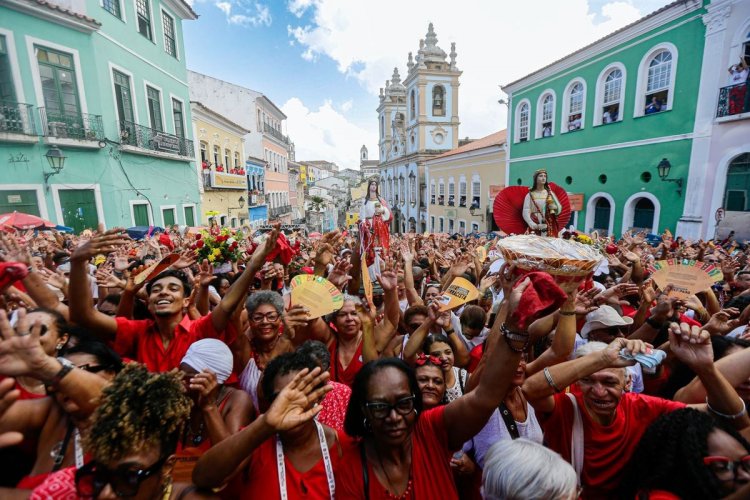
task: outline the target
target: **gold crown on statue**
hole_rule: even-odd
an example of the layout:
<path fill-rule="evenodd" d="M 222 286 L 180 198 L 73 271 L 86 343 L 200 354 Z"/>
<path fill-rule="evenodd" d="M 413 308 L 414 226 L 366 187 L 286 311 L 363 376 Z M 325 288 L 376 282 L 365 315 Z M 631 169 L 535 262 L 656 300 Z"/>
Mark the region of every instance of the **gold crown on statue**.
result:
<path fill-rule="evenodd" d="M 534 172 L 534 176 L 538 175 L 542 173 L 547 174 L 547 170 L 545 169 L 539 169 Z"/>

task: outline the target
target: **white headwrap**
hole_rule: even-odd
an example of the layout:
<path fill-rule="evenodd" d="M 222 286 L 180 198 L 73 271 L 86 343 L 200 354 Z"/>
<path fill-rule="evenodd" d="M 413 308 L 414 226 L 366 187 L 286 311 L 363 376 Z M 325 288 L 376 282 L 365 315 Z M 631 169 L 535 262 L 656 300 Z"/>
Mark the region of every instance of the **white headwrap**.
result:
<path fill-rule="evenodd" d="M 217 339 L 208 338 L 197 341 L 191 344 L 186 354 L 181 362 L 200 372 L 206 369 L 210 370 L 216 374 L 218 383 L 223 384 L 229 377 L 232 371 L 233 365 L 233 356 L 231 351 L 225 343 Z"/>

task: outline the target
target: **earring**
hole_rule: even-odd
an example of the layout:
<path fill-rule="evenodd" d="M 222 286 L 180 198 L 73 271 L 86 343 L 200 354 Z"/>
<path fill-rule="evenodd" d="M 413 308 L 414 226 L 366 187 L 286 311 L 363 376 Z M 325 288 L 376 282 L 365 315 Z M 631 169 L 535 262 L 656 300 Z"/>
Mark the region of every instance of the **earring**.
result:
<path fill-rule="evenodd" d="M 368 419 L 365 417 L 363 420 L 363 426 L 365 430 L 371 430 L 370 425 L 369 427 Z"/>
<path fill-rule="evenodd" d="M 62 349 L 64 344 L 60 343 L 56 345 L 56 350 L 59 351 Z"/>
<path fill-rule="evenodd" d="M 415 407 L 414 412 L 415 412 L 415 416 L 418 416 L 418 411 Z"/>

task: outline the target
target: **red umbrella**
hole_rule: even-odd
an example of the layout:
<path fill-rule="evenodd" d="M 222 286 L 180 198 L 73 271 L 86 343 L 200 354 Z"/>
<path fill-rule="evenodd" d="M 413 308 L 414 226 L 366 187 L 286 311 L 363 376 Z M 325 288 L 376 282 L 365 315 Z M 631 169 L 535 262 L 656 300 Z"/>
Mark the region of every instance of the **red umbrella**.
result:
<path fill-rule="evenodd" d="M 0 214 L 0 228 L 9 228 L 11 227 L 19 230 L 23 230 L 47 228 L 52 228 L 56 227 L 56 224 L 36 216 L 29 214 L 14 212 L 12 213 Z"/>
<path fill-rule="evenodd" d="M 524 234 L 527 229 L 526 224 L 522 217 L 522 213 L 524 200 L 530 189 L 525 186 L 509 186 L 502 190 L 495 198 L 493 206 L 493 216 L 499 228 L 504 232 L 510 234 Z M 562 188 L 550 181 L 549 185 L 559 201 L 562 207 L 561 213 L 558 216 L 558 226 L 562 228 L 566 227 L 571 215 L 570 204 L 566 191 Z"/>

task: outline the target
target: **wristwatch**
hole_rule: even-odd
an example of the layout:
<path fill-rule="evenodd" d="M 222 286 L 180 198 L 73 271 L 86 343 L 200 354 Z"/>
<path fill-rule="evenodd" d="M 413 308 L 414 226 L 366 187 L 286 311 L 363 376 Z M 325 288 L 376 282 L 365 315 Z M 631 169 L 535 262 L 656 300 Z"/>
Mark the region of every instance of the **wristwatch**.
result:
<path fill-rule="evenodd" d="M 44 382 L 44 385 L 48 387 L 56 387 L 67 374 L 71 372 L 75 367 L 73 363 L 67 359 L 63 357 L 56 357 L 57 361 L 63 366 L 61 368 L 53 378 Z"/>
<path fill-rule="evenodd" d="M 664 322 L 659 323 L 651 317 L 650 317 L 645 320 L 647 324 L 656 330 L 660 330 L 664 325 Z"/>

